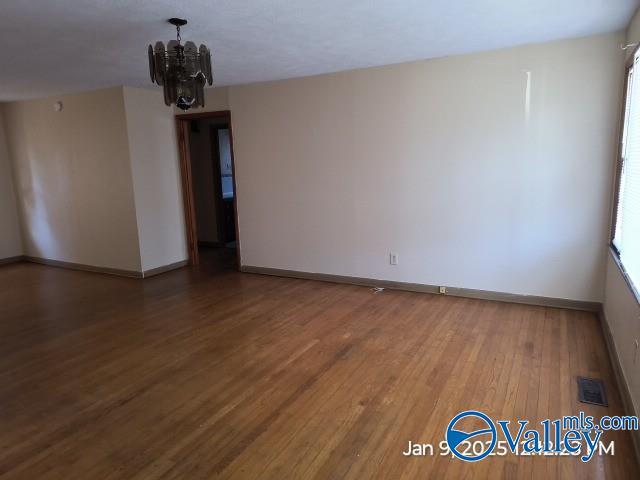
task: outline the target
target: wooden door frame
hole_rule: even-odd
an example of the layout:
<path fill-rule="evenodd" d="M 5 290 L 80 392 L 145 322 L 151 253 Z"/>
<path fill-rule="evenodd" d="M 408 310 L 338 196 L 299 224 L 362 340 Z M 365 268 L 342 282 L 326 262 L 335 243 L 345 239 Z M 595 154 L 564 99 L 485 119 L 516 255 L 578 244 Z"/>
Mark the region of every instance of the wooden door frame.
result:
<path fill-rule="evenodd" d="M 178 152 L 180 167 L 187 246 L 190 265 L 198 265 L 199 261 L 196 219 L 191 167 L 191 160 L 189 140 L 190 124 L 191 120 L 218 119 L 224 119 L 228 125 L 229 133 L 231 156 L 234 196 L 233 200 L 234 206 L 234 221 L 236 233 L 236 259 L 238 271 L 241 267 L 241 250 L 238 217 L 237 187 L 231 115 L 230 110 L 203 112 L 175 115 Z"/>

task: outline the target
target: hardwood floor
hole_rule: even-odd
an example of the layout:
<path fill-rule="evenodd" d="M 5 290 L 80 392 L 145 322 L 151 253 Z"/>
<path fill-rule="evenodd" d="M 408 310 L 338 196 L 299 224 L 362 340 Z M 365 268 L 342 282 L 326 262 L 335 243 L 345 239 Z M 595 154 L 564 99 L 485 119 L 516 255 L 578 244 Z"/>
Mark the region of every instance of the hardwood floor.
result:
<path fill-rule="evenodd" d="M 0 266 L 0 478 L 43 479 L 170 479 L 229 478 L 251 479 L 568 478 L 639 478 L 629 433 L 605 432 L 604 441 L 615 440 L 615 455 L 597 455 L 586 464 L 575 457 L 496 456 L 471 464 L 444 456 L 403 457 L 408 441 L 439 444 L 450 419 L 461 410 L 478 409 L 495 419 L 538 421 L 584 411 L 595 416 L 623 413 L 598 321 L 594 315 L 581 312 L 395 291 L 376 293 L 363 287 L 245 274 L 205 265 L 198 269 L 186 268 L 142 281 L 30 264 Z M 609 392 L 610 408 L 577 403 L 576 375 L 603 378 Z"/>

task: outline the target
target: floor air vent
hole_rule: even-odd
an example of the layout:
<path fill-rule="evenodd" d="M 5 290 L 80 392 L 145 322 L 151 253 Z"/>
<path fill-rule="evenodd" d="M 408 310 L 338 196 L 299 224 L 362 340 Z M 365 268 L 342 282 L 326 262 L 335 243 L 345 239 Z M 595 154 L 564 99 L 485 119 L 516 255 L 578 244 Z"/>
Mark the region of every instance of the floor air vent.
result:
<path fill-rule="evenodd" d="M 604 406 L 608 406 L 604 383 L 600 380 L 581 377 L 577 377 L 578 385 L 578 393 L 580 402 Z"/>

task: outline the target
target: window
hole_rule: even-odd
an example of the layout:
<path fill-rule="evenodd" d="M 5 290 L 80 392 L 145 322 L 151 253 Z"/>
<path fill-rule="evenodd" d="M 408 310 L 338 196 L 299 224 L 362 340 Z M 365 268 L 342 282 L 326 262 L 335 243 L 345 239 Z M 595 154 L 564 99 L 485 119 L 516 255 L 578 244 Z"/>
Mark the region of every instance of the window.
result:
<path fill-rule="evenodd" d="M 628 278 L 637 292 L 640 288 L 640 77 L 640 59 L 640 51 L 634 55 L 633 64 L 627 69 L 624 117 L 617 172 L 616 200 L 615 205 L 612 245 Z M 637 67 L 637 75 L 633 74 Z"/>

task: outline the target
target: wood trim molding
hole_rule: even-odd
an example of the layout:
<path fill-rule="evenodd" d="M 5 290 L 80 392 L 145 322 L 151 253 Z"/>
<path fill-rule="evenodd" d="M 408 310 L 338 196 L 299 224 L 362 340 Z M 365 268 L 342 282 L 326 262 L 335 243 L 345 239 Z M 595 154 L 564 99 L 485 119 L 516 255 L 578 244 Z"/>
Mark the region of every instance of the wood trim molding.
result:
<path fill-rule="evenodd" d="M 71 262 L 62 261 L 31 256 L 25 256 L 23 260 L 30 262 L 56 267 L 60 267 L 70 269 L 121 276 L 133 278 L 143 278 L 143 272 L 138 271 L 95 266 Z"/>
<path fill-rule="evenodd" d="M 146 278 L 160 274 L 186 266 L 190 263 L 188 259 L 166 265 L 143 271 L 141 277 Z"/>
<path fill-rule="evenodd" d="M 176 117 L 176 129 L 181 177 L 181 183 L 183 200 L 183 204 L 189 261 L 190 265 L 198 265 L 199 259 L 197 244 L 197 231 L 193 189 L 189 140 L 188 123 L 183 117 Z"/>
<path fill-rule="evenodd" d="M 628 382 L 627 381 L 611 330 L 603 307 L 598 312 L 602 330 L 610 360 L 619 392 L 620 392 L 625 414 L 634 416 L 638 415 L 633 402 Z M 636 457 L 640 464 L 640 431 L 636 430 L 630 431 L 633 441 Z"/>
<path fill-rule="evenodd" d="M 25 257 L 23 255 L 20 255 L 16 256 L 8 257 L 0 259 L 0 265 L 5 265 L 18 262 L 24 261 Z"/>
<path fill-rule="evenodd" d="M 243 272 L 330 282 L 392 289 L 423 293 L 439 294 L 439 286 L 422 284 L 337 275 L 316 273 L 244 265 L 239 269 Z M 487 300 L 551 307 L 597 312 L 601 311 L 602 303 L 538 296 L 514 294 L 509 293 L 461 288 L 447 287 L 446 295 Z"/>

